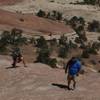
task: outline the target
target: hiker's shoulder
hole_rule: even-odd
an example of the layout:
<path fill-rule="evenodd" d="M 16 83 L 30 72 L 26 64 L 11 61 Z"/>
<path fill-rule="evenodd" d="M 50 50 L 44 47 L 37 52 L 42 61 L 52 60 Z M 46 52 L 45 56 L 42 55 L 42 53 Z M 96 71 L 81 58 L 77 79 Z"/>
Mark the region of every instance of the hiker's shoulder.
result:
<path fill-rule="evenodd" d="M 76 63 L 77 65 L 81 66 L 82 64 L 80 60 L 77 60 Z"/>

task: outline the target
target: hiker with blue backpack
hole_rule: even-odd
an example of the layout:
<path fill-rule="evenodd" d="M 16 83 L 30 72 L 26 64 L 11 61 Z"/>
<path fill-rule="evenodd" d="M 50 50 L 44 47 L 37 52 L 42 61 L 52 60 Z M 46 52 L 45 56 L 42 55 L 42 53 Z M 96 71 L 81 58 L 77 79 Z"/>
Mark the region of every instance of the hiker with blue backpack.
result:
<path fill-rule="evenodd" d="M 68 88 L 70 91 L 70 88 L 71 90 L 70 85 L 73 80 L 73 89 L 75 89 L 76 85 L 76 79 L 75 81 L 76 76 L 78 76 L 81 69 L 81 63 L 79 59 L 75 57 L 72 57 L 68 62 L 65 69 L 65 74 L 68 72 L 67 78 L 68 82 Z"/>

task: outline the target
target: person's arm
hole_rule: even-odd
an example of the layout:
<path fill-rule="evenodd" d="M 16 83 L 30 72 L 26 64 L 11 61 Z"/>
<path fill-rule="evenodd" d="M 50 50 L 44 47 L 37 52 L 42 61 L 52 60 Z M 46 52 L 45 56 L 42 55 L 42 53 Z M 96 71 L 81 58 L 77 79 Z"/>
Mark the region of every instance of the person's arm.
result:
<path fill-rule="evenodd" d="M 77 71 L 77 75 L 78 77 L 81 69 L 81 65 L 82 67 L 81 63 L 79 63 L 78 72 Z"/>
<path fill-rule="evenodd" d="M 71 61 L 68 61 L 68 62 L 65 68 L 65 75 L 68 71 L 69 67 Z"/>

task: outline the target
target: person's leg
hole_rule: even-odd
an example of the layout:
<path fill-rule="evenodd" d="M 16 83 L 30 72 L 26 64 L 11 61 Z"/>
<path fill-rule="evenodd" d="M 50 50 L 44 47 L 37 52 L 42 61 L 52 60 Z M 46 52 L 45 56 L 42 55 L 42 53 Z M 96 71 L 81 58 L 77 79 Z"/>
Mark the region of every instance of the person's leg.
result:
<path fill-rule="evenodd" d="M 24 59 L 22 61 L 24 65 L 24 67 L 27 67 L 25 62 Z"/>
<path fill-rule="evenodd" d="M 19 63 L 22 62 L 25 68 L 26 67 L 27 67 L 23 57 L 20 57 L 19 59 Z"/>
<path fill-rule="evenodd" d="M 12 67 L 16 67 L 16 60 L 18 59 L 13 59 Z"/>
<path fill-rule="evenodd" d="M 71 80 L 71 76 L 69 74 L 67 78 L 68 84 L 68 88 L 70 91 L 71 87 L 70 89 Z"/>
<path fill-rule="evenodd" d="M 74 76 L 72 80 L 73 80 L 73 89 L 77 88 L 76 87 L 76 81 Z"/>

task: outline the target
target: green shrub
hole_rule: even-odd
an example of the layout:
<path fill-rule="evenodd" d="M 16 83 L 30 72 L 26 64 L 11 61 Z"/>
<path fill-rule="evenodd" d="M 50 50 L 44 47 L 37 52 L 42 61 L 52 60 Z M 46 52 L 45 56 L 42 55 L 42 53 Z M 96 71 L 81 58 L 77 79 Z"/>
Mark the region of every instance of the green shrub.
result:
<path fill-rule="evenodd" d="M 45 17 L 46 15 L 46 13 L 42 10 L 40 9 L 36 15 L 39 17 Z"/>
<path fill-rule="evenodd" d="M 49 63 L 48 63 L 52 68 L 56 68 L 57 61 L 54 57 L 53 59 L 49 59 Z"/>
<path fill-rule="evenodd" d="M 87 50 L 83 50 L 82 55 L 81 54 L 82 58 L 89 58 L 90 55 L 89 54 Z"/>
<path fill-rule="evenodd" d="M 18 46 L 23 45 L 27 43 L 27 38 L 22 36 L 22 30 L 20 30 L 15 28 L 13 29 L 9 32 L 10 31 L 4 31 L 0 36 L 0 49 L 1 47 L 0 51 L 2 52 L 7 50 L 7 48 L 11 46 L 11 47 L 14 46 Z"/>
<path fill-rule="evenodd" d="M 86 34 L 84 33 L 85 34 L 81 34 L 80 36 L 83 41 L 86 42 L 87 40 Z"/>
<path fill-rule="evenodd" d="M 98 50 L 100 49 L 100 42 L 93 42 L 92 47 L 93 49 Z"/>
<path fill-rule="evenodd" d="M 93 22 L 88 23 L 88 31 L 93 32 L 99 32 L 100 30 L 100 22 L 96 20 L 91 21 Z"/>
<path fill-rule="evenodd" d="M 80 24 L 83 25 L 85 25 L 85 21 L 83 17 L 79 17 L 78 19 Z"/>
<path fill-rule="evenodd" d="M 58 56 L 62 58 L 66 58 L 68 54 L 68 50 L 65 46 L 61 46 L 59 50 L 59 52 Z"/>
<path fill-rule="evenodd" d="M 31 37 L 29 40 L 30 45 L 31 44 L 35 44 L 35 40 L 34 37 Z"/>
<path fill-rule="evenodd" d="M 83 17 L 79 17 L 76 16 L 72 17 L 69 21 L 70 26 L 71 25 L 74 30 L 78 28 L 79 32 L 81 29 L 83 31 L 84 30 L 85 22 L 84 18 Z M 68 21 L 67 22 L 68 24 Z"/>
<path fill-rule="evenodd" d="M 27 38 L 22 36 L 22 30 L 14 28 L 14 29 L 11 30 L 9 39 L 8 40 L 10 45 L 19 46 L 19 45 L 23 45 L 27 43 Z"/>
<path fill-rule="evenodd" d="M 98 38 L 99 42 L 100 40 L 100 35 Z"/>
<path fill-rule="evenodd" d="M 75 40 L 76 43 L 81 43 L 81 41 L 79 37 L 76 37 Z"/>
<path fill-rule="evenodd" d="M 56 19 L 58 20 L 62 20 L 62 13 L 58 12 L 57 13 Z"/>
<path fill-rule="evenodd" d="M 69 43 L 69 47 L 70 49 L 74 48 L 74 49 L 78 47 L 77 44 L 73 43 L 70 39 Z"/>
<path fill-rule="evenodd" d="M 79 17 L 76 16 L 72 17 L 69 21 L 69 22 L 73 29 L 77 28 L 76 27 L 77 22 L 78 24 L 78 18 Z"/>
<path fill-rule="evenodd" d="M 48 12 L 47 16 L 45 17 L 53 20 L 62 20 L 63 16 L 62 18 L 62 13 L 55 10 L 51 11 L 53 12 Z"/>
<path fill-rule="evenodd" d="M 4 46 L 1 48 L 0 46 L 0 54 L 5 54 L 7 52 L 7 48 Z"/>
<path fill-rule="evenodd" d="M 7 47 L 9 43 L 8 39 L 9 40 L 10 33 L 8 31 L 4 31 L 1 35 L 0 40 L 0 52 L 1 54 L 6 52 L 7 51 Z"/>
<path fill-rule="evenodd" d="M 78 35 L 81 40 L 86 41 L 87 41 L 87 38 L 85 33 L 84 26 L 80 26 L 75 29 L 77 35 Z"/>
<path fill-rule="evenodd" d="M 56 38 L 52 38 L 54 39 L 50 40 L 50 45 L 53 46 L 57 45 L 57 39 Z"/>
<path fill-rule="evenodd" d="M 50 2 L 56 2 L 54 0 L 50 0 Z"/>
<path fill-rule="evenodd" d="M 37 58 L 37 62 L 39 62 L 49 65 L 53 68 L 57 67 L 56 66 L 57 60 L 54 58 L 50 58 L 50 50 L 46 48 L 44 49 L 45 48 L 41 48 L 39 52 L 39 54 Z"/>
<path fill-rule="evenodd" d="M 85 5 L 86 4 L 95 5 L 96 4 L 96 0 L 84 0 Z"/>
<path fill-rule="evenodd" d="M 43 36 L 42 36 L 36 40 L 37 42 L 37 47 L 42 48 L 47 48 L 48 47 L 47 42 Z"/>
<path fill-rule="evenodd" d="M 37 58 L 37 62 L 39 62 L 43 63 L 48 64 L 49 60 L 50 52 L 50 50 L 46 48 L 42 48 L 41 50 L 40 48 L 39 54 Z"/>
<path fill-rule="evenodd" d="M 59 40 L 59 44 L 62 45 L 66 45 L 67 41 L 67 37 L 63 35 L 62 35 Z"/>
<path fill-rule="evenodd" d="M 89 48 L 88 51 L 90 54 L 97 54 L 97 53 L 96 49 L 92 48 Z"/>

